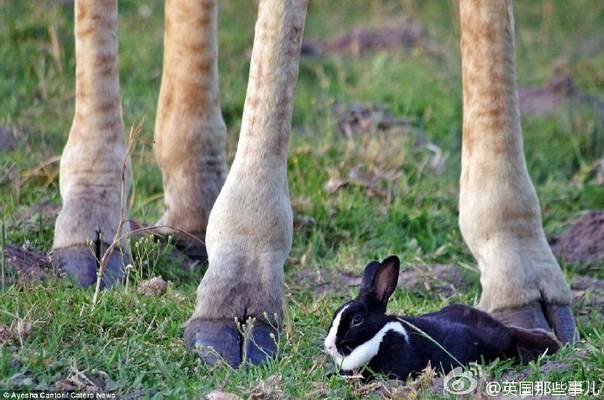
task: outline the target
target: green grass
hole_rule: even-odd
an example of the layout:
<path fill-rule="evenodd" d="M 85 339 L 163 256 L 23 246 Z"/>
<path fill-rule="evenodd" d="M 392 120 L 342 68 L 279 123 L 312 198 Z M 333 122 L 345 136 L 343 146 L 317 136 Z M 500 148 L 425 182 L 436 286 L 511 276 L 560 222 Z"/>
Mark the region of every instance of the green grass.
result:
<path fill-rule="evenodd" d="M 285 267 L 288 298 L 287 318 L 279 356 L 267 365 L 242 369 L 209 368 L 186 354 L 181 325 L 192 313 L 196 286 L 204 270 L 183 274 L 169 251 L 149 242 L 139 244 L 130 288 L 104 292 L 97 308 L 91 306 L 92 290 L 73 289 L 61 282 L 12 286 L 0 292 L 0 325 L 9 325 L 21 317 L 35 324 L 24 345 L 0 345 L 0 388 L 49 388 L 76 368 L 115 393 L 177 398 L 196 397 L 218 388 L 245 396 L 262 381 L 280 374 L 280 386 L 287 397 L 361 397 L 358 384 L 345 381 L 321 353 L 322 340 L 334 309 L 354 293 L 335 292 L 317 298 L 308 287 L 295 283 L 293 274 L 305 268 L 327 268 L 360 271 L 368 260 L 397 253 L 406 265 L 439 263 L 475 266 L 457 228 L 457 200 L 461 137 L 461 98 L 458 40 L 459 25 L 452 4 L 439 1 L 311 1 L 305 36 L 324 41 L 361 24 L 375 26 L 397 22 L 402 12 L 424 23 L 428 40 L 438 48 L 439 58 L 418 50 L 371 54 L 359 57 L 303 58 L 297 88 L 289 161 L 289 182 L 295 214 L 312 217 L 315 223 L 296 231 L 290 259 Z M 49 251 L 52 243 L 53 223 L 35 215 L 28 225 L 18 218 L 22 211 L 43 201 L 59 204 L 57 162 L 38 169 L 42 162 L 60 154 L 67 137 L 73 111 L 74 67 L 72 6 L 53 1 L 35 2 L 0 0 L 0 127 L 15 129 L 21 142 L 18 149 L 0 154 L 0 178 L 12 171 L 0 185 L 0 200 L 7 242 Z M 604 208 L 604 189 L 589 170 L 604 153 L 603 117 L 591 108 L 563 106 L 553 115 L 523 118 L 527 163 L 541 201 L 546 233 L 560 233 L 566 221 L 583 210 Z M 604 53 L 601 39 L 604 35 L 604 6 L 597 0 L 576 0 L 571 8 L 564 0 L 536 2 L 526 1 L 516 3 L 518 84 L 539 87 L 558 72 L 570 74 L 583 92 L 604 99 Z M 161 73 L 162 1 L 120 1 L 120 71 L 126 127 L 143 119 L 143 130 L 133 155 L 134 185 L 130 217 L 152 223 L 162 212 L 161 177 L 152 155 L 153 124 Z M 234 156 L 244 98 L 255 14 L 248 2 L 221 2 L 220 21 L 220 59 L 223 114 L 229 128 L 228 157 Z M 448 156 L 443 174 L 436 174 L 428 165 L 432 152 L 395 132 L 348 139 L 338 132 L 331 105 L 354 101 L 377 103 L 414 122 L 425 139 L 439 146 Z M 604 376 L 604 328 L 598 316 L 578 325 L 589 356 L 576 360 L 570 348 L 551 358 L 569 364 L 562 372 L 532 373 L 527 380 L 597 380 Z M 468 273 L 471 289 L 447 299 L 396 292 L 390 311 L 411 314 L 433 311 L 450 302 L 474 303 L 480 294 L 477 273 Z M 372 191 L 354 183 L 329 194 L 322 188 L 333 173 L 344 178 L 352 168 L 397 172 L 399 178 L 379 181 Z M 143 298 L 133 288 L 142 277 L 161 274 L 171 282 L 166 296 Z M 586 271 L 603 280 L 604 265 L 586 266 L 562 263 L 567 278 Z M 486 367 L 496 377 L 515 366 L 499 361 Z M 51 32 L 56 32 L 60 51 L 52 51 Z M 37 173 L 25 182 L 22 178 L 33 170 Z"/>

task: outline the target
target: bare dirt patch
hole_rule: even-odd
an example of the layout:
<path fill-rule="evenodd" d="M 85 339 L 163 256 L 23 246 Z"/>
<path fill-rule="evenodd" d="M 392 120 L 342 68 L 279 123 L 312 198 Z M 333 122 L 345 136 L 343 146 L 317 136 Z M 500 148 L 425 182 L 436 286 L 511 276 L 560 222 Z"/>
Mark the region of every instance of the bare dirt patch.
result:
<path fill-rule="evenodd" d="M 367 195 L 371 197 L 389 198 L 391 193 L 388 189 L 390 183 L 399 179 L 401 175 L 400 171 L 393 170 L 383 170 L 377 166 L 373 166 L 368 169 L 358 165 L 349 170 L 343 178 L 338 170 L 330 170 L 330 177 L 322 188 L 328 193 L 334 193 L 344 186 L 352 185 L 361 187 L 365 189 Z"/>
<path fill-rule="evenodd" d="M 8 266 L 13 268 L 17 273 L 17 277 L 18 281 L 27 282 L 33 282 L 41 280 L 53 273 L 53 269 L 48 255 L 39 251 L 9 244 L 5 244 L 4 249 L 4 253 Z"/>
<path fill-rule="evenodd" d="M 554 254 L 566 262 L 577 262 L 589 264 L 595 264 L 604 260 L 604 211 L 589 211 L 570 222 L 569 227 L 559 235 L 549 239 Z"/>
<path fill-rule="evenodd" d="M 519 99 L 519 104 L 522 114 L 545 115 L 550 114 L 557 111 L 561 106 L 570 101 L 576 106 L 591 107 L 598 111 L 598 115 L 602 116 L 604 111 L 604 102 L 593 96 L 586 94 L 578 87 L 573 79 L 568 75 L 561 75 L 553 78 L 541 87 L 521 87 L 518 89 Z"/>
<path fill-rule="evenodd" d="M 331 39 L 324 43 L 310 39 L 305 38 L 302 47 L 302 56 L 340 55 L 359 56 L 371 52 L 405 50 L 409 50 L 427 47 L 425 31 L 423 25 L 418 21 L 409 17 L 405 17 L 398 23 L 377 28 L 371 28 L 358 26 Z"/>
<path fill-rule="evenodd" d="M 434 265 L 420 265 L 407 268 L 401 271 L 399 278 L 399 287 L 416 294 L 427 293 L 437 294 L 440 296 L 447 298 L 459 293 L 467 290 L 469 286 L 469 282 L 463 273 L 463 268 L 453 265 L 448 265 L 436 264 Z"/>
<path fill-rule="evenodd" d="M 323 268 L 312 268 L 304 268 L 294 273 L 291 280 L 295 284 L 299 287 L 308 287 L 315 295 L 319 296 L 334 293 L 342 294 L 347 293 L 350 288 L 354 288 L 360 286 L 361 278 L 356 272 Z"/>
<path fill-rule="evenodd" d="M 452 265 L 438 265 L 423 265 L 408 267 L 401 271 L 399 278 L 399 287 L 403 290 L 418 294 L 432 293 L 447 298 L 468 289 L 469 284 L 460 267 Z M 292 281 L 297 285 L 309 287 L 315 295 L 319 296 L 333 293 L 346 294 L 349 290 L 358 288 L 361 282 L 361 277 L 359 273 L 351 271 L 322 268 L 303 268 L 293 274 Z"/>
<path fill-rule="evenodd" d="M 369 29 L 361 26 L 354 28 L 352 31 L 344 33 L 328 42 L 325 47 L 324 52 L 334 54 L 360 55 L 372 51 L 384 51 L 400 49 L 412 49 L 421 45 L 421 43 L 425 38 L 424 28 L 419 22 L 411 18 L 405 18 L 400 24 L 373 29 Z"/>
<path fill-rule="evenodd" d="M 349 138 L 361 134 L 369 134 L 376 131 L 385 131 L 395 129 L 402 134 L 418 133 L 418 129 L 415 126 L 414 122 L 406 118 L 394 116 L 387 107 L 375 104 L 360 102 L 353 102 L 349 103 L 341 103 L 333 106 L 332 111 L 337 123 L 338 130 Z"/>

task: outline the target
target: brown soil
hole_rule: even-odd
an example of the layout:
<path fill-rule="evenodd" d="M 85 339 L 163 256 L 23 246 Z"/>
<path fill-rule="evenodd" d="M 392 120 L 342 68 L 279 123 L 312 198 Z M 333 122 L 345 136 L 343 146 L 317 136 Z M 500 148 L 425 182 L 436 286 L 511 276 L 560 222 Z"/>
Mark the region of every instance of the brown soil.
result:
<path fill-rule="evenodd" d="M 450 297 L 455 294 L 466 290 L 469 285 L 462 272 L 462 267 L 447 265 L 420 265 L 407 268 L 401 271 L 399 278 L 399 287 L 406 291 L 419 294 L 429 291 L 444 297 Z M 309 287 L 316 296 L 334 293 L 347 294 L 351 288 L 356 291 L 361 282 L 361 276 L 355 272 L 322 268 L 305 268 L 294 273 L 292 280 L 294 284 Z"/>
<path fill-rule="evenodd" d="M 567 262 L 577 262 L 591 264 L 601 263 L 604 259 L 604 211 L 589 211 L 572 221 L 567 229 L 559 235 L 550 239 L 550 244 L 555 255 Z"/>
<path fill-rule="evenodd" d="M 388 108 L 375 104 L 359 102 L 353 102 L 345 104 L 336 104 L 332 110 L 334 116 L 337 122 L 338 130 L 349 138 L 359 134 L 368 134 L 377 131 L 385 131 L 395 129 L 404 134 L 415 133 L 416 129 L 414 123 L 408 119 L 394 116 Z"/>
<path fill-rule="evenodd" d="M 453 265 L 445 265 L 438 264 L 434 265 L 422 265 L 411 267 L 401 271 L 399 278 L 399 287 L 417 294 L 433 293 L 446 298 L 467 290 L 469 285 L 461 267 Z"/>
<path fill-rule="evenodd" d="M 39 251 L 22 247 L 6 244 L 4 247 L 4 253 L 8 266 L 13 268 L 17 273 L 18 281 L 28 281 L 26 282 L 38 281 L 46 277 L 53 272 L 49 256 Z"/>
<path fill-rule="evenodd" d="M 426 47 L 426 39 L 423 25 L 416 20 L 408 17 L 398 23 L 378 28 L 368 28 L 359 26 L 350 31 L 344 33 L 324 43 L 317 42 L 311 39 L 304 39 L 302 46 L 302 55 L 307 56 L 334 55 L 346 55 L 359 56 L 369 52 L 390 51 L 395 51 L 401 49 L 407 50 Z"/>
<path fill-rule="evenodd" d="M 550 114 L 557 111 L 561 106 L 570 101 L 576 106 L 593 107 L 601 116 L 604 111 L 604 102 L 593 96 L 586 94 L 578 87 L 573 79 L 568 75 L 560 75 L 553 78 L 542 87 L 520 87 L 518 90 L 519 100 L 519 104 L 522 114 L 545 115 Z"/>

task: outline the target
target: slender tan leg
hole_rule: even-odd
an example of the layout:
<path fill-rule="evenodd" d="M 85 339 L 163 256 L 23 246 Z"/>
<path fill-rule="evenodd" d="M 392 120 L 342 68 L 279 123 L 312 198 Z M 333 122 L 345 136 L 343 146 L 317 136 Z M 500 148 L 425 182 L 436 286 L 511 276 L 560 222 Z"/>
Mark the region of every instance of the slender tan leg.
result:
<path fill-rule="evenodd" d="M 553 328 L 562 341 L 572 341 L 575 329 L 569 305 L 571 300 L 570 291 L 545 238 L 537 196 L 527 171 L 524 155 L 515 76 L 513 11 L 511 0 L 503 1 L 462 0 L 460 5 L 464 119 L 463 131 L 462 169 L 460 183 L 460 228 L 465 240 L 478 263 L 481 273 L 482 294 L 480 307 L 494 314 L 504 322 L 530 328 Z"/>
<path fill-rule="evenodd" d="M 287 183 L 287 150 L 293 103 L 294 90 L 297 79 L 301 41 L 307 4 L 306 0 L 260 0 L 259 8 L 240 138 L 234 162 L 210 215 L 206 238 L 209 268 L 199 286 L 196 308 L 185 332 L 185 338 L 190 350 L 199 351 L 203 346 L 215 348 L 231 365 L 238 365 L 243 357 L 254 363 L 260 362 L 276 350 L 270 335 L 277 333 L 268 324 L 278 325 L 282 317 L 283 299 L 283 267 L 291 246 L 292 234 L 292 216 Z M 252 340 L 242 344 L 233 324 L 234 319 L 243 320 L 249 316 L 259 319 L 252 330 Z M 208 362 L 216 361 L 201 351 L 201 356 Z"/>
<path fill-rule="evenodd" d="M 121 217 L 127 219 L 126 210 L 120 215 L 121 196 L 127 197 L 130 174 L 128 163 L 123 193 L 121 189 L 122 164 L 127 152 L 124 142 L 118 69 L 117 6 L 117 0 L 75 0 L 76 91 L 74 119 L 61 160 L 60 171 L 60 191 L 64 204 L 56 222 L 53 249 L 53 262 L 81 285 L 86 287 L 96 281 L 98 254 L 113 240 Z M 111 257 L 102 285 L 111 285 L 121 278 L 124 260 L 119 250 Z M 122 240 L 122 249 L 127 247 Z M 128 231 L 128 223 L 123 230 Z"/>
<path fill-rule="evenodd" d="M 217 0 L 167 0 L 165 5 L 164 61 L 162 81 L 158 105 L 155 135 L 155 153 L 162 172 L 166 211 L 157 224 L 172 226 L 186 231 L 204 239 L 209 214 L 226 176 L 225 150 L 226 130 L 220 109 L 217 58 Z M 171 232 L 170 228 L 163 231 Z"/>

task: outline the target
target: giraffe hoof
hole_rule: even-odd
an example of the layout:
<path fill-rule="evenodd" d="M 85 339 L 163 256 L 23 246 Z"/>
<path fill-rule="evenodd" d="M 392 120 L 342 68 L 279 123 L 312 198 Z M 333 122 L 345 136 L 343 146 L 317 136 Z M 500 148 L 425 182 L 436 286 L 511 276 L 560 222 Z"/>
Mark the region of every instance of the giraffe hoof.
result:
<path fill-rule="evenodd" d="M 534 302 L 524 306 L 498 310 L 492 313 L 495 318 L 506 325 L 519 327 L 527 329 L 540 329 L 548 332 L 553 330 L 559 340 L 563 343 L 575 343 L 578 339 L 578 332 L 576 329 L 570 306 L 566 305 L 565 306 L 548 304 L 543 304 L 540 302 Z"/>
<path fill-rule="evenodd" d="M 572 313 L 571 307 L 568 305 L 558 305 L 550 304 L 545 306 L 545 315 L 551 327 L 560 341 L 564 343 L 568 343 L 575 344 L 579 339 L 579 335 Z"/>
<path fill-rule="evenodd" d="M 185 341 L 188 351 L 197 355 L 205 362 L 210 365 L 215 365 L 222 361 L 234 368 L 238 368 L 244 361 L 256 365 L 267 361 L 277 353 L 277 341 L 278 331 L 273 327 L 261 321 L 255 320 L 248 321 L 246 326 L 242 329 L 245 333 L 243 337 L 233 320 L 213 320 L 195 319 L 188 323 L 184 333 Z"/>
<path fill-rule="evenodd" d="M 188 235 L 172 230 L 168 230 L 155 226 L 150 232 L 153 237 L 158 239 L 161 243 L 168 243 L 168 235 L 173 238 L 173 243 L 177 250 L 189 258 L 195 261 L 203 262 L 207 261 L 207 251 L 204 241 L 201 239 L 205 237 L 205 232 L 193 233 Z M 144 228 L 147 226 L 139 221 L 131 221 L 131 228 L 134 230 Z"/>
<path fill-rule="evenodd" d="M 77 245 L 69 247 L 54 249 L 51 256 L 52 263 L 58 271 L 73 280 L 78 287 L 86 288 L 95 284 L 97 280 L 97 275 L 99 264 L 95 255 L 87 245 Z M 114 286 L 122 280 L 124 276 L 124 266 L 129 263 L 129 257 L 117 248 L 110 257 L 101 281 L 101 288 L 110 288 Z M 104 248 L 109 247 L 106 244 Z"/>
<path fill-rule="evenodd" d="M 206 363 L 212 366 L 222 361 L 234 368 L 238 368 L 241 363 L 241 337 L 234 320 L 214 320 L 194 319 L 187 324 L 184 334 L 185 341 L 188 351 L 197 355 Z"/>
<path fill-rule="evenodd" d="M 207 253 L 205 245 L 203 242 L 197 242 L 192 239 L 188 239 L 176 238 L 174 244 L 176 249 L 191 259 L 195 261 L 203 262 L 207 261 Z"/>
<path fill-rule="evenodd" d="M 255 365 L 260 364 L 275 356 L 277 350 L 278 332 L 275 328 L 264 322 L 257 320 L 248 322 L 248 324 L 253 324 L 249 332 L 249 336 L 245 341 L 245 350 L 246 360 Z"/>

